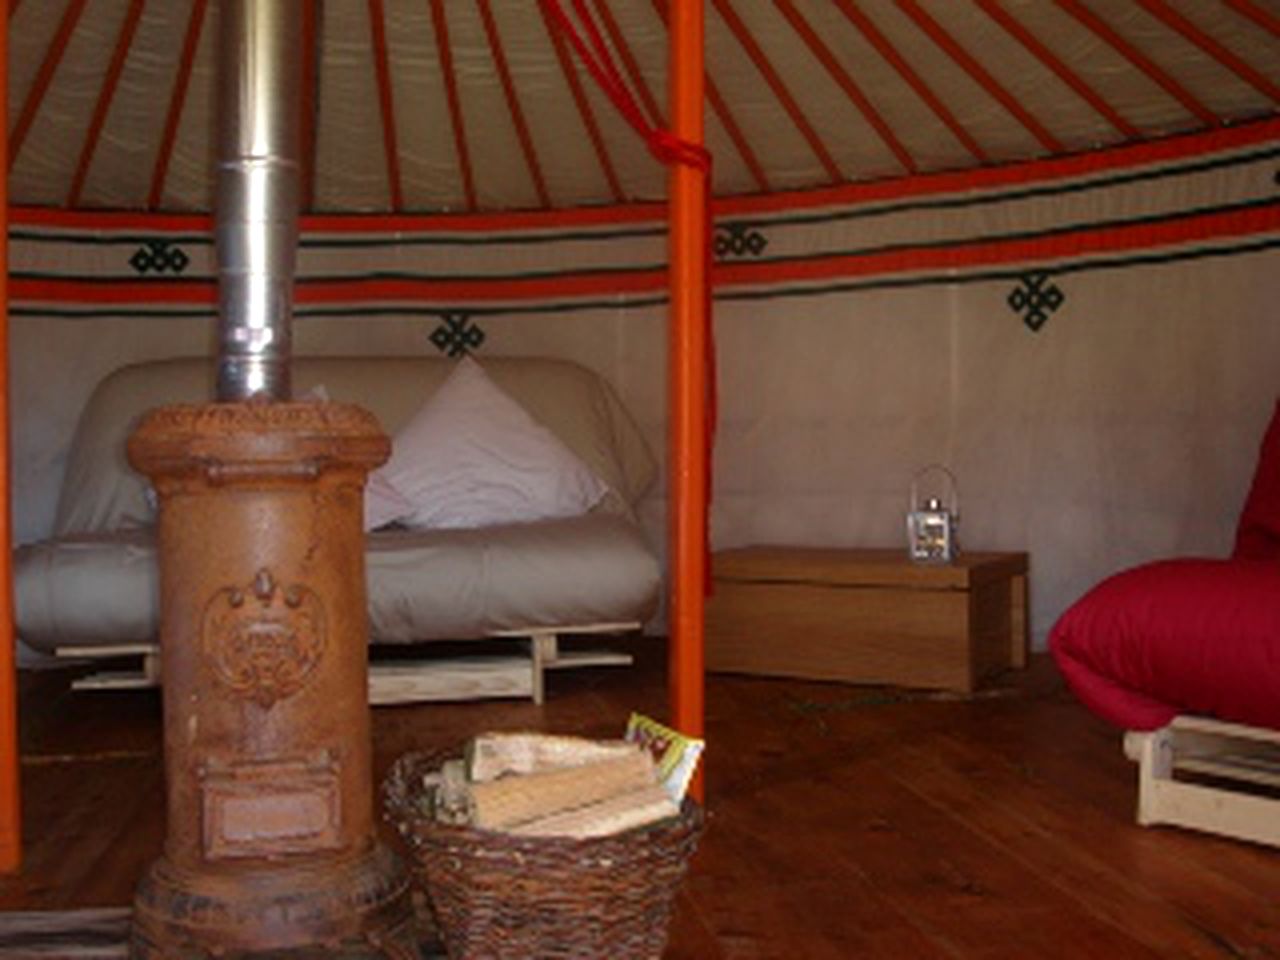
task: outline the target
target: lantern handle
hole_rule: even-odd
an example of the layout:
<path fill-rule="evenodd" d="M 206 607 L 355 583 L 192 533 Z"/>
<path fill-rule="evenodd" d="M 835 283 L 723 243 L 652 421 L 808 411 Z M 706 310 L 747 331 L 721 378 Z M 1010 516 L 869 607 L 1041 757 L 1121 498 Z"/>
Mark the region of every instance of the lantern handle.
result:
<path fill-rule="evenodd" d="M 948 483 L 948 490 L 949 512 L 958 520 L 959 516 L 958 499 L 958 484 L 954 475 L 951 470 L 941 463 L 933 463 L 922 468 L 913 475 L 910 486 L 909 505 L 909 511 L 915 512 L 918 508 L 918 489 L 920 480 L 925 476 L 933 472 L 940 472 L 946 475 Z"/>

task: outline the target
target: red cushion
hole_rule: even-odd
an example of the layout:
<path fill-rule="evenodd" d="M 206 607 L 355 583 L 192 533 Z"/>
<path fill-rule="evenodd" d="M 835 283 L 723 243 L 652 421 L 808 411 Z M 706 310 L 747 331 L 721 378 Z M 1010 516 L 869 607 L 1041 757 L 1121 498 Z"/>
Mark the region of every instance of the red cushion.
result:
<path fill-rule="evenodd" d="M 1280 729 L 1280 562 L 1182 559 L 1153 563 L 1110 576 L 1073 605 L 1054 625 L 1048 642 L 1061 672 L 1077 696 L 1100 716 L 1124 728 L 1146 730 L 1163 726 L 1179 713 L 1207 715 L 1230 721 Z"/>
<path fill-rule="evenodd" d="M 1255 475 L 1239 521 L 1233 557 L 1245 559 L 1280 559 L 1280 399 L 1276 407 L 1262 443 Z"/>

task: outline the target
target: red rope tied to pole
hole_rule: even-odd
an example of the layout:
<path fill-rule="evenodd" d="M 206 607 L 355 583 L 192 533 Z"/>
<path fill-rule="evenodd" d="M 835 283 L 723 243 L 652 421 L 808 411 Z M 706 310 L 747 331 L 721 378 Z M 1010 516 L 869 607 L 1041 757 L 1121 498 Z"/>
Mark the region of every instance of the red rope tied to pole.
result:
<path fill-rule="evenodd" d="M 586 38 L 558 0 L 541 0 L 542 7 L 552 23 L 563 33 L 592 77 L 626 121 L 644 141 L 651 154 L 664 165 L 679 164 L 701 171 L 706 188 L 705 274 L 706 372 L 707 394 L 705 398 L 706 447 L 706 502 L 710 504 L 712 491 L 712 455 L 717 416 L 716 356 L 713 335 L 712 310 L 712 240 L 714 229 L 710 203 L 711 189 L 712 155 L 703 145 L 685 140 L 666 129 L 651 123 L 625 81 L 585 0 L 572 0 L 574 10 L 586 33 Z M 704 528 L 705 574 L 705 592 L 711 593 L 711 576 L 709 530 Z"/>

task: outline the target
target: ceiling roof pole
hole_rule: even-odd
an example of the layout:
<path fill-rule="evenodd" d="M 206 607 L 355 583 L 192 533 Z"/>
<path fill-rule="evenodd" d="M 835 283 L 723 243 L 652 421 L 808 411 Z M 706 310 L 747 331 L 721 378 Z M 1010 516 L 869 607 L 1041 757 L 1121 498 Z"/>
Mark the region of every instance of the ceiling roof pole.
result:
<path fill-rule="evenodd" d="M 709 330 L 708 261 L 708 179 L 704 171 L 683 163 L 674 163 L 669 172 L 669 226 L 670 294 L 668 345 L 669 357 L 669 526 L 671 593 L 669 609 L 671 718 L 674 726 L 687 735 L 702 738 L 704 722 L 704 593 L 707 575 L 708 381 Z M 669 84 L 671 131 L 678 140 L 700 146 L 704 137 L 704 0 L 672 0 L 670 7 Z M 701 800 L 702 784 L 700 777 L 693 786 L 694 797 Z"/>
<path fill-rule="evenodd" d="M 12 535 L 10 515 L 10 489 L 8 355 L 8 201 L 7 178 L 0 176 L 0 873 L 15 873 L 21 865 L 21 833 L 14 621 L 12 578 Z M 7 44 L 0 43 L 0 116 L 8 116 L 8 69 Z M 0 124 L 0 170 L 7 169 L 7 127 Z M 0 2 L 0 37 L 8 37 L 8 5 Z"/>

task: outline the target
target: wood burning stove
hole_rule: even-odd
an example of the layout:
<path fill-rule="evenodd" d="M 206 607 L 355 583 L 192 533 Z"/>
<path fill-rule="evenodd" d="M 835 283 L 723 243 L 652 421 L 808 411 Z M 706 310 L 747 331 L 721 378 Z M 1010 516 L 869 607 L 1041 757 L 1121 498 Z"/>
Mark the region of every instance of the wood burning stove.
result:
<path fill-rule="evenodd" d="M 222 0 L 217 234 L 220 288 L 218 397 L 212 405 L 163 407 L 148 414 L 128 442 L 130 462 L 150 478 L 159 496 L 161 628 L 168 822 L 164 854 L 149 868 L 136 893 L 131 950 L 134 957 L 188 959 L 222 956 L 416 957 L 406 872 L 375 835 L 369 724 L 362 493 L 366 473 L 389 455 L 389 442 L 372 415 L 352 405 L 290 402 L 288 364 L 297 231 L 299 43 L 302 0 Z"/>

